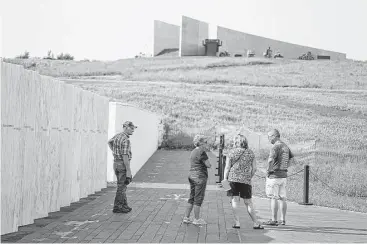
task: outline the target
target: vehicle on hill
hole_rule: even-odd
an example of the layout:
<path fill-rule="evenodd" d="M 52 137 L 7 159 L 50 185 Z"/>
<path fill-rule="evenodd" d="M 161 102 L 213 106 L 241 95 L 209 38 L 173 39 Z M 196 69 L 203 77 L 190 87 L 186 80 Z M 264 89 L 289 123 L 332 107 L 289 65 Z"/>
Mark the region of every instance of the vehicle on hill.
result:
<path fill-rule="evenodd" d="M 311 52 L 307 52 L 307 54 L 302 54 L 301 57 L 300 55 L 298 59 L 303 60 L 314 60 L 315 59 Z"/>
<path fill-rule="evenodd" d="M 229 57 L 230 55 L 227 51 L 223 51 L 221 52 L 220 52 L 219 56 L 222 57 Z"/>
<path fill-rule="evenodd" d="M 282 54 L 279 52 L 277 52 L 274 56 L 274 58 L 284 58 Z"/>
<path fill-rule="evenodd" d="M 252 50 L 247 50 L 247 57 L 255 57 L 255 52 Z"/>

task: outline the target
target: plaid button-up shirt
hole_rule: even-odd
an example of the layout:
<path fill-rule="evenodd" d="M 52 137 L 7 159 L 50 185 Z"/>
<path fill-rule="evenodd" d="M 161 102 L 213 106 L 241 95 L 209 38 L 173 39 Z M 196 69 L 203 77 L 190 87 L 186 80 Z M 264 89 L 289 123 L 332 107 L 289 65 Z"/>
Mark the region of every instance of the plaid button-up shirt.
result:
<path fill-rule="evenodd" d="M 116 134 L 111 140 L 110 138 L 109 142 L 112 142 L 112 148 L 110 147 L 112 151 L 114 158 L 114 160 L 121 160 L 123 159 L 123 155 L 128 155 L 130 161 L 132 157 L 131 146 L 129 137 L 130 136 L 123 132 L 122 132 L 118 134 Z"/>

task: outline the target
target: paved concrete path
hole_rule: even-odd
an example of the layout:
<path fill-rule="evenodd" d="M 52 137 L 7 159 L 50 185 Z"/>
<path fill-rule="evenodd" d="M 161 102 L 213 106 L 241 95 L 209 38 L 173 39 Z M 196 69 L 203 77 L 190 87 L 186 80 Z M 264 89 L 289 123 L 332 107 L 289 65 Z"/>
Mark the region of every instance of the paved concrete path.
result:
<path fill-rule="evenodd" d="M 187 179 L 188 166 L 187 162 L 189 151 L 168 151 L 162 150 L 156 152 L 134 177 L 133 182 L 128 188 L 127 193 L 129 204 L 133 209 L 129 214 L 112 214 L 113 203 L 116 187 L 110 187 L 103 190 L 91 201 L 61 216 L 30 234 L 16 241 L 22 243 L 163 243 L 320 243 L 358 242 L 367 243 L 367 214 L 313 206 L 304 206 L 293 203 L 288 203 L 287 226 L 270 227 L 266 225 L 265 230 L 253 230 L 251 221 L 244 209 L 241 215 L 241 229 L 232 229 L 233 213 L 227 195 L 215 185 L 219 177 L 215 177 L 216 157 L 210 153 L 210 157 L 214 165 L 209 172 L 209 182 L 204 203 L 202 207 L 202 216 L 209 224 L 205 226 L 199 226 L 183 224 L 182 219 L 189 194 Z M 255 197 L 254 201 L 259 219 L 265 221 L 270 217 L 269 200 Z"/>

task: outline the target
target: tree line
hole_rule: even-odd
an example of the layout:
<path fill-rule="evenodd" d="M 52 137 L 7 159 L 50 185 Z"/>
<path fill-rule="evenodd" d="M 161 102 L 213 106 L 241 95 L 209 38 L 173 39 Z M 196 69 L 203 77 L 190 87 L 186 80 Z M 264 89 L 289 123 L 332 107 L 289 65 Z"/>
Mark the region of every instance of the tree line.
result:
<path fill-rule="evenodd" d="M 56 59 L 54 54 L 50 49 L 47 53 L 47 56 L 43 57 L 43 59 L 56 60 L 74 60 L 74 56 L 68 53 L 61 53 L 56 56 Z M 30 52 L 26 51 L 25 52 L 17 56 L 16 57 L 16 58 L 21 59 L 29 59 L 30 57 Z"/>

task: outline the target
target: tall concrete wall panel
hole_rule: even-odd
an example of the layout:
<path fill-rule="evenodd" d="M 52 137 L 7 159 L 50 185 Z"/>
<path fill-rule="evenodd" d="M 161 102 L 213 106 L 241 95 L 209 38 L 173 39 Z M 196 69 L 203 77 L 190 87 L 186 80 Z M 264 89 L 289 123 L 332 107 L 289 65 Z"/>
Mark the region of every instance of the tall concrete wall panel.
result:
<path fill-rule="evenodd" d="M 202 44 L 202 40 L 209 38 L 209 27 L 208 23 L 197 20 L 184 16 L 182 16 L 181 34 L 180 39 L 180 56 L 201 56 L 205 55 L 205 48 Z"/>
<path fill-rule="evenodd" d="M 166 23 L 161 21 L 155 20 L 154 23 L 154 52 L 153 50 L 154 56 L 155 56 L 161 52 L 165 49 L 179 49 L 180 43 L 180 26 L 175 25 Z"/>
<path fill-rule="evenodd" d="M 36 219 L 47 216 L 49 212 L 54 212 L 65 206 L 106 187 L 106 175 L 109 104 L 108 98 L 103 97 L 96 94 L 65 83 L 50 77 L 40 75 L 33 71 L 25 70 L 22 66 L 0 62 L 1 78 L 1 142 L 1 235 L 17 231 L 19 226 L 31 224 Z"/>
<path fill-rule="evenodd" d="M 130 138 L 132 151 L 131 170 L 133 177 L 153 154 L 157 150 L 159 141 L 159 131 L 161 118 L 157 115 L 148 111 L 129 105 L 116 102 L 110 102 L 109 107 L 109 123 L 108 136 L 110 140 L 114 135 L 123 131 L 122 123 L 125 121 L 131 121 L 138 127 Z M 113 156 L 111 150 L 108 148 L 107 169 L 107 182 L 116 181 L 116 177 L 113 168 Z"/>
<path fill-rule="evenodd" d="M 225 51 L 229 52 L 232 56 L 235 54 L 246 54 L 249 49 L 255 51 L 256 56 L 262 56 L 266 49 L 270 46 L 274 53 L 279 51 L 285 58 L 297 58 L 303 54 L 309 51 L 315 56 L 320 55 L 330 56 L 330 59 L 335 60 L 346 60 L 346 54 L 342 53 L 319 49 L 295 44 L 285 42 L 267 38 L 245 33 L 241 32 L 218 26 L 217 34 L 217 38 L 222 41 L 222 46 L 220 47 L 220 51 Z"/>

